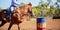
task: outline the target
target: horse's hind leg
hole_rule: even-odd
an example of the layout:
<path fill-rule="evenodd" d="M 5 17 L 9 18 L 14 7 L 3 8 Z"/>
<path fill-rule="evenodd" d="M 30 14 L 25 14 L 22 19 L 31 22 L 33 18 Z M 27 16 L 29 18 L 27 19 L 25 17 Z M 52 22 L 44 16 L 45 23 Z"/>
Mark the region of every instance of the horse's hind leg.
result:
<path fill-rule="evenodd" d="M 2 20 L 2 23 L 0 25 L 1 28 L 5 23 L 8 23 L 4 20 Z"/>
<path fill-rule="evenodd" d="M 13 24 L 12 21 L 9 26 L 8 30 L 10 30 Z"/>

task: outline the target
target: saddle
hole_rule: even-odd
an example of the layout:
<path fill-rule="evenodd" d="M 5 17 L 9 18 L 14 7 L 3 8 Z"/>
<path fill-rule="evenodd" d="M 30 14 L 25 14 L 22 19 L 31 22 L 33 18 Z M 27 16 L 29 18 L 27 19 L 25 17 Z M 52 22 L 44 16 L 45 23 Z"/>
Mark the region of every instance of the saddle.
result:
<path fill-rule="evenodd" d="M 3 12 L 5 16 L 2 18 L 5 20 L 7 19 L 11 20 L 11 15 L 15 13 L 19 13 L 17 12 L 13 11 L 15 12 L 11 12 L 8 10 L 3 10 Z"/>

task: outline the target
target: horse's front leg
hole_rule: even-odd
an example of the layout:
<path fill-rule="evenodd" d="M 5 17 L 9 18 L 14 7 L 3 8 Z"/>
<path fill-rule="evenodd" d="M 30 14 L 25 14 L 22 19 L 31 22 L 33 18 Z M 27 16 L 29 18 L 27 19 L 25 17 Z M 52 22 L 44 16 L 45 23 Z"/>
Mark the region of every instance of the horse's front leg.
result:
<path fill-rule="evenodd" d="M 20 30 L 19 24 L 17 24 L 18 26 L 18 30 Z"/>
<path fill-rule="evenodd" d="M 8 30 L 10 30 L 13 24 L 12 21 L 9 26 Z"/>

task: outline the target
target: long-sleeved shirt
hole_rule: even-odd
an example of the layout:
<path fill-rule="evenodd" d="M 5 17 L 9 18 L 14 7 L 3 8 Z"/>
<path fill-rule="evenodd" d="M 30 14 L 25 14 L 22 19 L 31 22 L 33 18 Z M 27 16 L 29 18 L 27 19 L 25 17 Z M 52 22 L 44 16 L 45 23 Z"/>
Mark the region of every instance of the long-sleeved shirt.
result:
<path fill-rule="evenodd" d="M 16 6 L 20 4 L 16 1 L 18 0 L 12 0 L 11 5 L 12 5 Z"/>

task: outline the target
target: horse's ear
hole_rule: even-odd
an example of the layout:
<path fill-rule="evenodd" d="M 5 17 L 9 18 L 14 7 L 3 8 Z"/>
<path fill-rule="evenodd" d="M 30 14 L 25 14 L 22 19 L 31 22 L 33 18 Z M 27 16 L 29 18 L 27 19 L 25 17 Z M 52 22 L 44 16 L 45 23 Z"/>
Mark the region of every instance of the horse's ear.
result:
<path fill-rule="evenodd" d="M 32 4 L 30 2 L 28 5 L 32 6 Z"/>

